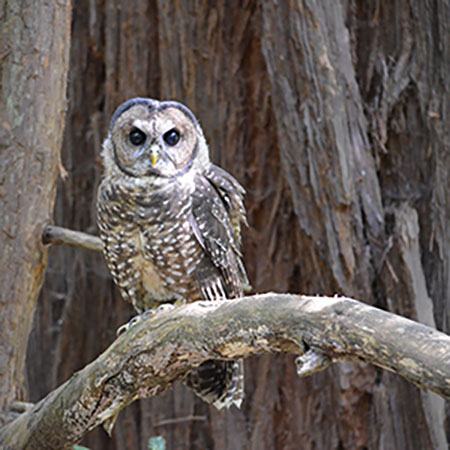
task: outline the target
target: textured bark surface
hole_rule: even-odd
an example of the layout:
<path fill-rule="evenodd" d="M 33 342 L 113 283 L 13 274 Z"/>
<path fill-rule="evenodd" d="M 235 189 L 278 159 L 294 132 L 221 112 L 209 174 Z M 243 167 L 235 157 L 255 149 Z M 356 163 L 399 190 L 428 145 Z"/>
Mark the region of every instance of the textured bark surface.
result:
<path fill-rule="evenodd" d="M 0 218 L 0 311 L 0 425 L 5 418 L 2 414 L 12 401 L 23 399 L 25 356 L 37 299 L 44 277 L 48 251 L 42 243 L 42 228 L 51 221 L 56 191 L 56 182 L 60 169 L 60 151 L 65 122 L 67 73 L 69 64 L 70 23 L 71 3 L 67 2 L 42 1 L 38 9 L 32 1 L 7 1 L 0 4 Z"/>
<path fill-rule="evenodd" d="M 366 2 L 360 1 L 209 2 L 205 0 L 172 2 L 135 0 L 74 0 L 68 119 L 62 160 L 70 176 L 60 186 L 55 212 L 55 224 L 96 234 L 95 195 L 100 175 L 98 154 L 112 110 L 122 101 L 134 95 L 176 99 L 187 104 L 199 118 L 211 147 L 213 160 L 231 172 L 246 187 L 250 226 L 244 237 L 246 263 L 254 290 L 349 295 L 448 332 L 450 328 L 450 140 L 448 122 L 450 85 L 449 28 L 450 7 L 448 0 Z M 135 403 L 122 412 L 110 440 L 102 430 L 94 430 L 83 442 L 87 447 L 115 449 L 146 448 L 149 436 L 163 435 L 169 448 L 394 449 L 398 448 L 447 449 L 444 401 L 417 389 L 396 375 L 349 361 L 302 380 L 297 377 L 292 355 L 266 355 L 246 361 L 246 399 L 241 411 L 218 412 L 205 405 L 179 384 L 157 397 Z M 31 400 L 37 401 L 98 355 L 114 340 L 115 329 L 134 314 L 114 289 L 101 255 L 72 248 L 53 248 L 29 348 L 28 379 Z"/>
<path fill-rule="evenodd" d="M 0 445 L 7 448 L 46 449 L 70 449 L 88 431 L 116 416 L 120 410 L 138 398 L 150 397 L 165 391 L 173 380 L 184 377 L 191 368 L 211 358 L 245 358 L 265 352 L 286 352 L 303 355 L 296 361 L 300 375 L 307 375 L 325 368 L 332 362 L 348 359 L 370 363 L 394 371 L 423 388 L 428 388 L 450 399 L 450 337 L 431 328 L 347 298 L 312 297 L 266 294 L 233 301 L 202 302 L 178 308 L 141 322 L 124 333 L 98 358 L 0 432 Z"/>

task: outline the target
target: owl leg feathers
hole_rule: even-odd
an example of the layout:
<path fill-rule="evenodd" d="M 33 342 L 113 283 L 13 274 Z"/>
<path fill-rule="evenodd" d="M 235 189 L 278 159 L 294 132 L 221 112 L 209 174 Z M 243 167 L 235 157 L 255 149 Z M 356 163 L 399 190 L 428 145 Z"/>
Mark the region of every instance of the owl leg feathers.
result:
<path fill-rule="evenodd" d="M 225 407 L 228 408 L 234 404 L 239 408 L 244 397 L 244 379 L 243 360 L 236 361 L 208 360 L 189 373 L 186 380 L 186 385 L 192 389 L 196 395 L 206 402 L 213 405 L 219 410 Z"/>

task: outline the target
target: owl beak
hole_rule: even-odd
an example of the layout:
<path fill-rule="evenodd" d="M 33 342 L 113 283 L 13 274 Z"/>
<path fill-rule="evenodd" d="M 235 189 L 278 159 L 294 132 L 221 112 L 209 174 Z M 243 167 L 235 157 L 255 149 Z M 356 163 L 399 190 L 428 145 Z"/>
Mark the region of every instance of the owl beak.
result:
<path fill-rule="evenodd" d="M 155 167 L 157 162 L 159 158 L 159 146 L 157 145 L 153 145 L 150 149 L 150 156 L 151 162 L 153 167 Z"/>

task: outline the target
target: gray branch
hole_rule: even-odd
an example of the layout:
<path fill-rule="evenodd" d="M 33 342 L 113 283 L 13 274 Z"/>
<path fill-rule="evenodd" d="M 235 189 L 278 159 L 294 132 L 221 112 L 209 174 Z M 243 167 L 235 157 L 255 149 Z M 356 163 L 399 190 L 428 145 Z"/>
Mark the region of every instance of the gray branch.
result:
<path fill-rule="evenodd" d="M 42 239 L 44 244 L 65 245 L 77 247 L 99 252 L 103 252 L 103 246 L 100 238 L 83 232 L 76 231 L 61 227 L 55 226 L 47 226 L 43 233 Z"/>
<path fill-rule="evenodd" d="M 201 302 L 189 304 L 144 320 L 119 337 L 104 353 L 65 383 L 0 431 L 0 445 L 17 449 L 70 448 L 86 433 L 105 421 L 112 423 L 120 410 L 138 398 L 150 397 L 167 389 L 174 380 L 181 379 L 195 366 L 210 358 L 242 358 L 267 352 L 284 352 L 302 355 L 297 361 L 299 374 L 310 374 L 340 360 L 352 360 L 363 361 L 395 372 L 422 388 L 429 389 L 450 399 L 450 337 L 433 329 L 412 321 L 347 298 L 311 297 L 281 294 L 263 294 L 231 301 Z"/>

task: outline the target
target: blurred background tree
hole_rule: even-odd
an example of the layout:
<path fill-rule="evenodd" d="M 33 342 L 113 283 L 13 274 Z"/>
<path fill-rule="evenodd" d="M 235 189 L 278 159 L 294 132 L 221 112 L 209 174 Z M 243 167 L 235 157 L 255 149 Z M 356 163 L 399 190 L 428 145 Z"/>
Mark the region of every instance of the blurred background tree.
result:
<path fill-rule="evenodd" d="M 202 122 L 214 161 L 236 176 L 247 189 L 246 202 L 250 225 L 244 236 L 246 267 L 256 292 L 268 291 L 348 295 L 448 332 L 450 304 L 450 142 L 448 116 L 450 103 L 449 0 L 368 2 L 339 0 L 280 2 L 246 1 L 239 2 L 115 0 L 73 0 L 67 119 L 61 159 L 69 177 L 59 183 L 54 215 L 55 224 L 96 234 L 96 191 L 101 175 L 99 152 L 112 112 L 122 101 L 134 96 L 175 99 L 188 105 Z M 247 361 L 246 396 L 242 409 L 219 412 L 205 405 L 179 383 L 159 397 L 137 402 L 121 412 L 111 440 L 101 428 L 90 433 L 82 444 L 93 449 L 146 449 L 149 437 L 164 436 L 168 448 L 229 449 L 354 449 L 447 448 L 447 418 L 443 399 L 419 390 L 396 375 L 357 363 L 339 364 L 307 379 L 298 379 L 292 356 L 265 356 Z M 115 330 L 134 314 L 115 289 L 102 256 L 78 249 L 52 247 L 44 286 L 38 302 L 28 349 L 26 386 L 29 398 L 35 402 L 93 359 L 115 339 Z"/>

